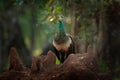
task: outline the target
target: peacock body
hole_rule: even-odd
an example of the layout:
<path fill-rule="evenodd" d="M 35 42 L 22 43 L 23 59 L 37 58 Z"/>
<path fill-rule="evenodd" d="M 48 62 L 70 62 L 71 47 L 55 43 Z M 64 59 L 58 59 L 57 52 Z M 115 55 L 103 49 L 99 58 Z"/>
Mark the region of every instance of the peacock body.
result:
<path fill-rule="evenodd" d="M 75 47 L 74 42 L 71 36 L 66 33 L 64 28 L 64 24 L 63 24 L 62 20 L 59 20 L 58 27 L 58 31 L 55 35 L 53 39 L 52 43 L 49 43 L 46 48 L 43 49 L 42 55 L 46 55 L 49 50 L 53 51 L 57 57 L 60 61 L 62 64 L 68 56 L 69 54 L 74 53 L 75 53 Z"/>
<path fill-rule="evenodd" d="M 59 30 L 57 31 L 59 31 L 55 36 L 53 40 L 53 46 L 59 51 L 67 51 L 70 46 L 70 45 L 72 42 L 72 41 L 69 35 L 65 33 L 64 29 L 64 25 L 63 25 L 62 21 L 59 21 Z"/>

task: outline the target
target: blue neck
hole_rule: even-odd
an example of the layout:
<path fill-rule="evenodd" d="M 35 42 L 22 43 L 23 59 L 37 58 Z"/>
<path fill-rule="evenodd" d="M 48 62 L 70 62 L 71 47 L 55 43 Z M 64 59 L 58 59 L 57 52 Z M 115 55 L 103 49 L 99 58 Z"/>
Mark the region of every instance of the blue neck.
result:
<path fill-rule="evenodd" d="M 59 29 L 58 27 L 59 33 L 63 33 L 61 34 L 65 33 L 64 26 L 63 22 L 61 21 L 59 21 L 59 27 L 58 25 Z"/>

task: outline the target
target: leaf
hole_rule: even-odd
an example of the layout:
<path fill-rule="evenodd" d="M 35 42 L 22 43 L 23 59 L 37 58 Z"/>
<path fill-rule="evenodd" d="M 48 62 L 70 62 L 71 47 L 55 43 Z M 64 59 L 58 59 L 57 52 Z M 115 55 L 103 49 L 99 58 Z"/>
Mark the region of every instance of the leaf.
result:
<path fill-rule="evenodd" d="M 23 4 L 23 0 L 16 0 L 16 2 L 18 5 L 22 5 Z"/>
<path fill-rule="evenodd" d="M 56 64 L 59 65 L 60 63 L 60 62 L 56 56 Z"/>
<path fill-rule="evenodd" d="M 61 6 L 59 6 L 55 8 L 55 12 L 57 13 L 61 13 L 63 9 Z"/>

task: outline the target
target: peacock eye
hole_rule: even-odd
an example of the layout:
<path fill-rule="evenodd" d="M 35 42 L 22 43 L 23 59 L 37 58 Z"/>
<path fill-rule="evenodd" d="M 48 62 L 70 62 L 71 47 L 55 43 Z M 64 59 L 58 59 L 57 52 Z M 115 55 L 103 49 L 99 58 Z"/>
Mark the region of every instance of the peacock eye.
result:
<path fill-rule="evenodd" d="M 63 18 L 62 14 L 61 17 L 62 18 Z"/>

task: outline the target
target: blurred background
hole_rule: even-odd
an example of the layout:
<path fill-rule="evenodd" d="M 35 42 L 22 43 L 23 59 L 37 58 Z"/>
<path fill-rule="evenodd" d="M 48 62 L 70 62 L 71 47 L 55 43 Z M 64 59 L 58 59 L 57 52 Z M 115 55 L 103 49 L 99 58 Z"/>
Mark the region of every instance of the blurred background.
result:
<path fill-rule="evenodd" d="M 58 15 L 62 15 L 64 16 L 64 20 L 65 28 L 66 32 L 73 36 L 78 44 L 76 48 L 77 52 L 81 53 L 85 53 L 89 44 L 93 45 L 93 49 L 94 53 L 98 60 L 101 72 L 104 72 L 111 71 L 113 76 L 113 80 L 120 80 L 120 0 L 0 0 L 0 70 L 1 72 L 5 71 L 8 67 L 9 66 L 8 59 L 9 51 L 11 47 L 15 47 L 17 50 L 24 63 L 29 67 L 31 62 L 31 55 L 34 56 L 39 56 L 42 51 L 42 50 L 48 42 L 51 42 L 53 37 L 57 30 L 58 22 L 58 18 L 57 20 Z"/>

